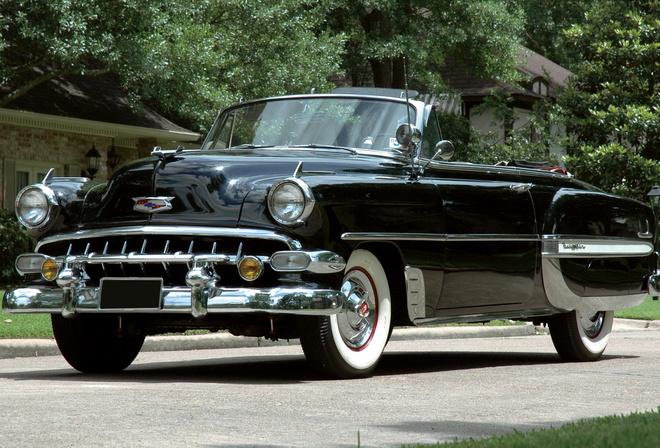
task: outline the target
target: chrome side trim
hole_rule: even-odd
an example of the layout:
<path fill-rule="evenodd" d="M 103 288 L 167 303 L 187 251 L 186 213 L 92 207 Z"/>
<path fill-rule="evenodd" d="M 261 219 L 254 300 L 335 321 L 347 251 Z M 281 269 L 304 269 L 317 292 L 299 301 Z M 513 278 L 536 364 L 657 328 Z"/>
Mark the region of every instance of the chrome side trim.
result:
<path fill-rule="evenodd" d="M 623 309 L 632 307 L 641 304 L 647 296 L 646 292 L 639 294 L 608 296 L 581 297 L 572 292 L 566 283 L 557 259 L 547 258 L 543 258 L 542 263 L 543 281 L 545 293 L 551 305 L 561 310 L 566 311 L 577 310 L 591 312 Z"/>
<path fill-rule="evenodd" d="M 348 232 L 341 235 L 342 240 L 349 241 L 396 241 L 400 240 L 413 241 L 463 242 L 498 241 L 540 241 L 539 235 L 533 234 L 447 234 L 425 233 L 397 233 L 375 232 Z"/>
<path fill-rule="evenodd" d="M 418 241 L 446 241 L 447 236 L 445 234 L 423 233 L 401 233 L 367 232 L 349 232 L 342 234 L 341 239 L 347 241 L 380 241 L 384 240 L 389 241 L 399 240 Z"/>
<path fill-rule="evenodd" d="M 10 313 L 63 313 L 70 315 L 77 313 L 144 313 L 153 314 L 176 313 L 190 313 L 199 317 L 215 313 L 242 313 L 263 312 L 274 314 L 316 315 L 321 316 L 339 313 L 344 303 L 344 297 L 341 291 L 329 289 L 287 288 L 258 289 L 242 288 L 229 288 L 225 289 L 218 287 L 204 288 L 204 300 L 191 300 L 191 288 L 181 287 L 163 288 L 163 307 L 158 310 L 149 309 L 145 310 L 128 308 L 105 310 L 99 309 L 99 287 L 82 287 L 73 289 L 70 303 L 66 300 L 62 288 L 46 286 L 34 286 L 9 290 L 3 299 L 4 311 Z"/>
<path fill-rule="evenodd" d="M 654 249 L 652 242 L 640 240 L 608 237 L 567 236 L 561 235 L 544 235 L 542 240 L 543 242 L 542 257 L 547 258 L 589 258 L 596 257 L 600 258 L 609 257 L 633 257 L 637 256 L 641 257 L 650 255 Z"/>
<path fill-rule="evenodd" d="M 514 241 L 522 241 L 533 242 L 540 241 L 539 235 L 533 234 L 475 234 L 471 235 L 467 234 L 450 234 L 446 236 L 448 242 L 465 242 L 494 241 L 501 241 L 505 242 Z"/>
<path fill-rule="evenodd" d="M 160 235 L 165 236 L 188 236 L 192 235 L 204 237 L 226 237 L 250 239 L 262 239 L 283 242 L 291 249 L 302 249 L 302 244 L 297 240 L 281 234 L 266 230 L 233 228 L 216 228 L 201 226 L 128 226 L 126 227 L 117 227 L 110 229 L 90 229 L 58 234 L 44 238 L 37 244 L 36 253 L 42 245 L 63 241 L 91 238 L 100 238 L 130 236 Z"/>

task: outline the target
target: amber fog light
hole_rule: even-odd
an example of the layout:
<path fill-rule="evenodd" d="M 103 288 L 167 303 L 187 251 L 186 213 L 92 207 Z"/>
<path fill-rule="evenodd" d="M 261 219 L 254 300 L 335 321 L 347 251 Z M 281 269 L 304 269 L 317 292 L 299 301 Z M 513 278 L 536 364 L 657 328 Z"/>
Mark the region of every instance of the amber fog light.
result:
<path fill-rule="evenodd" d="M 48 281 L 52 281 L 56 279 L 59 272 L 59 267 L 55 260 L 51 258 L 47 258 L 43 263 L 41 269 L 41 273 L 44 279 Z"/>
<path fill-rule="evenodd" d="M 244 280 L 249 281 L 253 281 L 258 279 L 262 274 L 264 269 L 263 264 L 259 258 L 252 256 L 246 256 L 241 259 L 238 264 L 238 270 L 239 274 Z"/>

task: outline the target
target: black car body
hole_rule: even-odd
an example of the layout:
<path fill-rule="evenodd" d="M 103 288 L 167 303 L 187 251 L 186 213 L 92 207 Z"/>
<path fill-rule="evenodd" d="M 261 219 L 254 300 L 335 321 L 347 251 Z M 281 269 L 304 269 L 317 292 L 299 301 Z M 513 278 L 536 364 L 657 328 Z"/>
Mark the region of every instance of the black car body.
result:
<path fill-rule="evenodd" d="M 488 166 L 449 161 L 453 146 L 442 139 L 434 108 L 391 91 L 362 92 L 342 91 L 333 94 L 288 96 L 242 103 L 223 109 L 200 150 L 154 151 L 151 157 L 127 163 L 106 183 L 95 183 L 85 178 L 46 178 L 43 183 L 25 188 L 17 199 L 17 214 L 37 240 L 35 252 L 18 257 L 17 268 L 25 277 L 25 285 L 8 291 L 2 303 L 6 312 L 51 312 L 56 339 L 65 358 L 79 371 L 120 371 L 134 360 L 146 335 L 191 329 L 228 330 L 234 334 L 272 338 L 300 338 L 307 359 L 327 374 L 340 377 L 368 376 L 374 370 L 394 326 L 484 321 L 501 318 L 549 323 L 556 350 L 567 360 L 597 360 L 607 345 L 614 310 L 639 305 L 649 293 L 656 295 L 655 217 L 645 204 L 607 194 L 564 174 L 510 166 Z"/>

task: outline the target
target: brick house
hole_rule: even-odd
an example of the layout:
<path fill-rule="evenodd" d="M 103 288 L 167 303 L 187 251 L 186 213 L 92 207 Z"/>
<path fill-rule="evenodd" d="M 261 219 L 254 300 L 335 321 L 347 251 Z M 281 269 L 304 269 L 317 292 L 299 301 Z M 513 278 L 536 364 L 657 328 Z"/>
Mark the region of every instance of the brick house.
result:
<path fill-rule="evenodd" d="M 148 155 L 155 145 L 168 149 L 180 146 L 195 147 L 201 136 L 171 122 L 147 107 L 132 108 L 127 100 L 126 94 L 108 77 L 69 76 L 56 78 L 42 84 L 0 109 L 0 207 L 13 209 L 16 193 L 24 186 L 41 181 L 50 168 L 54 168 L 58 176 L 84 176 L 88 174 L 86 154 L 94 147 L 102 157 L 95 178 L 107 179 L 120 163 Z"/>

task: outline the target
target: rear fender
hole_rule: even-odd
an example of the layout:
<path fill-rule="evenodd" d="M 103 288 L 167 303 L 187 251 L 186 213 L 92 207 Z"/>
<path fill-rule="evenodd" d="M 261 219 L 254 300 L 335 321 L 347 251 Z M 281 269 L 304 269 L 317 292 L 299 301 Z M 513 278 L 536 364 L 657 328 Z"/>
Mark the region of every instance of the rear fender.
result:
<path fill-rule="evenodd" d="M 646 280 L 651 271 L 654 248 L 653 230 L 654 217 L 651 209 L 643 203 L 598 192 L 573 190 L 557 192 L 545 216 L 542 239 L 542 265 L 544 288 L 549 301 L 554 307 L 566 311 L 575 309 L 589 311 L 622 309 L 634 306 L 642 302 L 647 295 Z"/>

